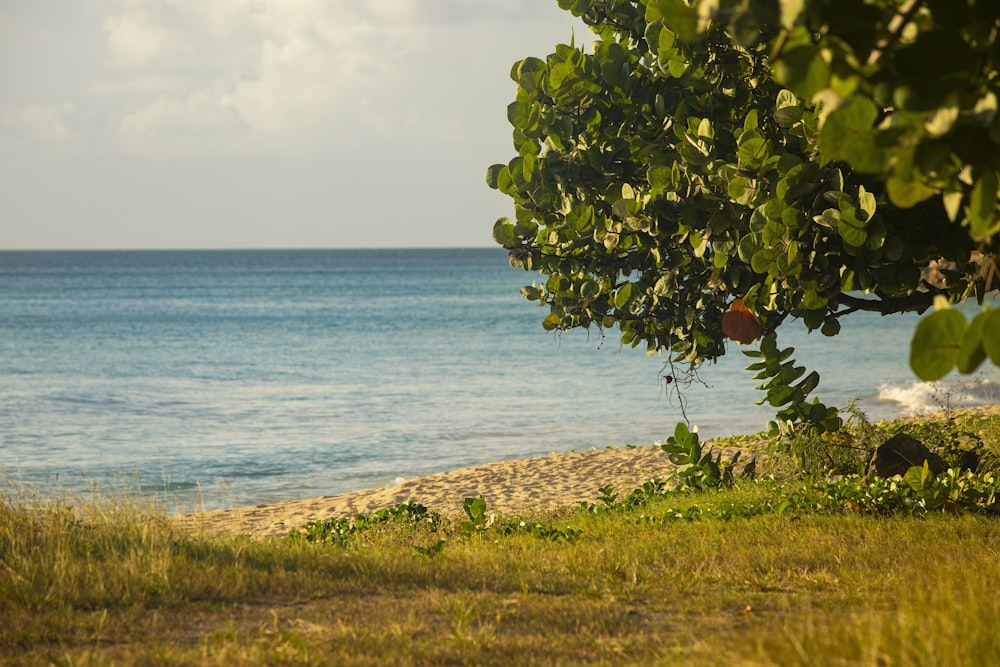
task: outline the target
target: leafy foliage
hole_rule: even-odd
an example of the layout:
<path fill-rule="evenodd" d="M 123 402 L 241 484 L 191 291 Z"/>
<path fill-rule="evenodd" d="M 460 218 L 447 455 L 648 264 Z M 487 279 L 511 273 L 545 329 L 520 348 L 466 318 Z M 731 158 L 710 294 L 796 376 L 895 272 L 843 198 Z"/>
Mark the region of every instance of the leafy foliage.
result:
<path fill-rule="evenodd" d="M 292 531 L 288 538 L 293 541 L 303 540 L 313 542 L 340 545 L 345 545 L 358 535 L 393 522 L 427 525 L 433 532 L 437 531 L 441 521 L 440 513 L 429 512 L 425 505 L 413 502 L 399 504 L 391 508 L 386 508 L 370 513 L 357 514 L 353 518 L 341 517 L 308 522 L 304 527 L 304 531 Z"/>
<path fill-rule="evenodd" d="M 906 475 L 881 478 L 874 475 L 848 475 L 832 480 L 820 479 L 788 486 L 780 485 L 747 503 L 697 504 L 670 507 L 662 513 L 644 515 L 645 520 L 686 521 L 714 518 L 729 520 L 771 514 L 832 514 L 855 513 L 866 515 L 925 515 L 932 512 L 1000 514 L 1000 481 L 991 473 L 978 474 L 951 468 L 936 476 L 924 467 L 912 467 Z M 764 485 L 775 485 L 774 480 L 763 480 Z"/>
<path fill-rule="evenodd" d="M 841 426 L 835 410 L 809 397 L 820 378 L 794 363 L 791 349 L 777 345 L 777 328 L 790 319 L 831 337 L 840 331 L 840 317 L 859 310 L 889 313 L 927 310 L 939 295 L 946 305 L 996 290 L 1000 118 L 997 114 L 997 4 L 990 1 L 899 3 L 886 0 L 837 2 L 757 0 L 560 0 L 560 6 L 585 20 L 597 37 L 590 52 L 562 43 L 545 59 L 527 58 L 513 65 L 517 99 L 507 107 L 517 156 L 487 169 L 487 184 L 513 198 L 515 214 L 494 224 L 494 239 L 509 251 L 512 266 L 540 272 L 546 280 L 521 289 L 526 298 L 548 307 L 543 328 L 617 327 L 623 343 L 669 354 L 670 363 L 685 364 L 689 373 L 726 352 L 726 332 L 742 343 L 759 333 L 761 343 L 750 355 L 767 402 L 778 409 L 774 432 L 799 421 L 826 432 Z M 942 306 L 913 341 L 914 369 L 922 377 L 940 376 L 955 366 L 968 373 L 986 358 L 1000 365 L 1000 314 L 985 312 L 968 325 Z M 943 279 L 928 281 L 933 266 Z"/>
<path fill-rule="evenodd" d="M 924 467 L 913 467 L 903 476 L 898 475 L 888 478 L 852 475 L 833 481 L 821 480 L 796 490 L 777 506 L 778 511 L 798 510 L 823 511 L 854 511 L 865 514 L 921 514 L 932 511 L 956 512 L 960 511 L 998 513 L 1000 509 L 997 500 L 1000 484 L 992 473 L 981 474 L 950 468 L 938 476 L 930 472 L 925 461 Z"/>
<path fill-rule="evenodd" d="M 666 495 L 669 491 L 666 481 L 660 478 L 654 478 L 643 483 L 641 487 L 634 488 L 621 502 L 617 501 L 619 494 L 615 492 L 613 485 L 607 485 L 599 489 L 600 494 L 598 498 L 601 504 L 592 503 L 585 501 L 581 502 L 577 509 L 582 512 L 592 514 L 601 514 L 622 509 L 629 510 L 646 506 L 654 499 Z"/>
<path fill-rule="evenodd" d="M 488 505 L 483 495 L 463 499 L 463 510 L 468 520 L 461 522 L 454 531 L 438 512 L 430 512 L 425 505 L 415 502 L 401 503 L 394 507 L 348 517 L 338 517 L 308 522 L 302 531 L 291 531 L 287 537 L 292 542 L 304 541 L 341 546 L 349 545 L 362 534 L 391 525 L 423 526 L 433 533 L 453 534 L 463 538 L 485 534 L 492 530 L 502 535 L 527 534 L 549 541 L 574 541 L 583 531 L 569 527 L 558 527 L 548 522 L 523 520 L 518 517 L 505 517 L 498 519 L 495 513 L 488 513 Z M 432 559 L 442 554 L 449 541 L 445 537 L 427 545 L 414 544 L 413 549 L 417 554 Z"/>
<path fill-rule="evenodd" d="M 721 451 L 713 458 L 711 451 L 704 452 L 696 431 L 692 431 L 683 423 L 677 423 L 674 434 L 660 448 L 669 455 L 670 462 L 683 467 L 675 474 L 681 487 L 696 490 L 707 488 L 716 488 L 733 485 L 734 480 L 734 468 L 740 457 L 739 450 L 727 461 L 723 461 Z M 741 471 L 744 478 L 752 478 L 756 463 L 752 461 Z"/>
<path fill-rule="evenodd" d="M 627 501 L 601 505 L 582 503 L 577 510 L 589 514 L 643 510 L 639 517 L 643 521 L 690 521 L 712 518 L 728 520 L 771 514 L 799 513 L 887 515 L 923 515 L 931 512 L 1000 514 L 1000 480 L 992 473 L 951 468 L 935 476 L 926 465 L 912 467 L 905 475 L 882 478 L 872 474 L 866 475 L 852 474 L 830 479 L 809 479 L 785 484 L 769 478 L 747 482 L 763 489 L 746 502 L 715 502 L 708 492 L 732 487 L 705 488 L 689 496 L 690 488 L 669 489 L 663 484 L 647 484 L 630 492 Z M 669 504 L 663 510 L 663 504 L 680 499 L 685 498 L 699 501 L 682 504 Z"/>
<path fill-rule="evenodd" d="M 483 495 L 474 498 L 470 497 L 463 500 L 463 509 L 469 521 L 463 524 L 463 529 L 469 532 L 485 530 L 491 526 L 495 520 L 495 515 L 487 515 L 487 504 Z"/>

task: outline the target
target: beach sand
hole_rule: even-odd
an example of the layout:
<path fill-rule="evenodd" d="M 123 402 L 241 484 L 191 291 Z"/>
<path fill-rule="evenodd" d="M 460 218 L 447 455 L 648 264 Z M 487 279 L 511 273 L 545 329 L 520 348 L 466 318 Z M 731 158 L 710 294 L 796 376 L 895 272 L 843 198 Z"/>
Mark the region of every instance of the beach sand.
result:
<path fill-rule="evenodd" d="M 352 516 L 415 501 L 445 516 L 463 516 L 462 503 L 465 498 L 483 495 L 488 503 L 488 511 L 503 515 L 525 514 L 546 510 L 574 507 L 583 501 L 597 502 L 600 487 L 610 484 L 623 496 L 647 481 L 657 478 L 667 479 L 677 469 L 658 445 L 596 449 L 490 463 L 409 480 L 395 486 L 338 495 L 181 515 L 172 517 L 179 525 L 196 530 L 202 529 L 215 533 L 247 534 L 259 538 L 284 536 L 291 530 L 302 528 L 309 521 Z M 721 449 L 725 458 L 729 458 L 738 450 Z"/>

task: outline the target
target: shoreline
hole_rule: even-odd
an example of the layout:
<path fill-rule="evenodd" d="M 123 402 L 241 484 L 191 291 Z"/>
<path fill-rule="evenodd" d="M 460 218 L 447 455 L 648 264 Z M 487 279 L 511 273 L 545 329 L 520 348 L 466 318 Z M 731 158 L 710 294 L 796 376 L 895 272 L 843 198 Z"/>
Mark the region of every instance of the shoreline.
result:
<path fill-rule="evenodd" d="M 256 538 L 278 537 L 300 528 L 310 521 L 353 516 L 413 501 L 445 516 L 461 517 L 463 499 L 483 494 L 490 514 L 515 515 L 574 507 L 584 501 L 596 502 L 602 486 L 613 484 L 617 493 L 625 494 L 654 478 L 666 479 L 678 469 L 656 443 L 634 447 L 591 449 L 489 463 L 410 479 L 393 486 L 300 500 L 281 501 L 252 506 L 173 515 L 170 519 L 183 528 L 214 533 L 249 534 Z M 714 447 L 713 451 L 728 459 L 740 449 L 733 447 Z"/>
<path fill-rule="evenodd" d="M 169 519 L 182 528 L 218 534 L 247 534 L 257 538 L 281 537 L 311 521 L 355 516 L 413 501 L 445 516 L 459 517 L 463 516 L 462 500 L 483 494 L 489 512 L 508 516 L 576 507 L 583 501 L 596 502 L 603 486 L 611 484 L 617 493 L 626 494 L 653 478 L 667 479 L 678 469 L 656 443 L 637 446 L 609 447 L 506 460 L 441 472 L 406 480 L 396 485 L 304 499 L 272 502 L 258 505 L 171 515 Z M 955 417 L 969 413 L 1000 414 L 999 403 L 887 420 L 891 422 L 907 422 Z M 738 451 L 757 450 L 761 442 L 749 436 L 737 446 L 718 446 L 719 442 L 733 442 L 728 439 L 706 441 L 704 447 L 728 460 Z"/>

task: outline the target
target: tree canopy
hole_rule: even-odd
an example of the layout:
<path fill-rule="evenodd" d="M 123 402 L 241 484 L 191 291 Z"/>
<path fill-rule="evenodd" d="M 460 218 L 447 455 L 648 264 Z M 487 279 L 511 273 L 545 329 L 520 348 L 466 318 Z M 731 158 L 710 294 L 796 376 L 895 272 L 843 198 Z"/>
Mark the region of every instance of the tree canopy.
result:
<path fill-rule="evenodd" d="M 821 430 L 839 427 L 837 410 L 808 397 L 820 381 L 778 345 L 778 327 L 795 320 L 830 337 L 840 331 L 840 318 L 862 309 L 886 314 L 936 309 L 918 323 L 911 349 L 911 366 L 922 379 L 938 379 L 955 367 L 967 374 L 987 359 L 1000 366 L 1000 311 L 985 309 L 971 322 L 948 305 L 995 291 L 998 286 L 1000 135 L 1000 38 L 1000 2 L 986 0 L 558 0 L 561 7 L 582 18 L 597 37 L 589 49 L 561 43 L 545 60 L 529 57 L 513 65 L 516 99 L 507 107 L 517 156 L 487 169 L 487 183 L 514 199 L 514 216 L 496 221 L 493 238 L 509 251 L 511 265 L 542 273 L 545 281 L 522 289 L 525 298 L 549 306 L 542 324 L 548 331 L 582 327 L 619 328 L 622 343 L 667 353 L 671 364 L 686 364 L 687 372 L 726 353 L 726 339 L 758 345 L 746 350 L 766 401 L 777 409 L 777 426 L 805 423 Z"/>

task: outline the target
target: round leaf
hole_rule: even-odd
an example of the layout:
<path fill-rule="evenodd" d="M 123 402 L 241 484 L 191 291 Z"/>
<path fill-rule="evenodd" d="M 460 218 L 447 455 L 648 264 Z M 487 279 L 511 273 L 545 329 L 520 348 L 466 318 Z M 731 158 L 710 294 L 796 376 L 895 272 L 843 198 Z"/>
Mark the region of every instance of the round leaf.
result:
<path fill-rule="evenodd" d="M 985 352 L 994 364 L 1000 366 L 1000 310 L 989 312 L 983 324 L 982 346 Z"/>
<path fill-rule="evenodd" d="M 818 47 L 810 45 L 805 45 L 794 48 L 783 54 L 776 64 L 776 70 L 777 78 L 793 92 L 797 95 L 808 100 L 812 98 L 815 94 L 827 86 L 831 73 L 830 68 Z"/>
<path fill-rule="evenodd" d="M 983 346 L 983 331 L 989 312 L 985 311 L 976 316 L 970 324 L 963 337 L 962 344 L 957 355 L 957 366 L 960 373 L 967 374 L 973 372 L 982 362 L 986 356 Z"/>
<path fill-rule="evenodd" d="M 877 173 L 882 170 L 884 159 L 883 153 L 875 144 L 873 127 L 879 116 L 879 110 L 872 101 L 864 97 L 855 97 L 830 113 L 823 126 L 820 136 L 820 148 L 829 159 L 846 161 L 857 171 L 868 173 Z"/>
<path fill-rule="evenodd" d="M 961 312 L 951 309 L 939 310 L 924 318 L 917 325 L 912 341 L 909 361 L 911 368 L 918 377 L 926 381 L 938 380 L 945 375 L 955 366 L 967 326 L 966 318 Z"/>
<path fill-rule="evenodd" d="M 730 309 L 722 318 L 722 328 L 725 335 L 741 344 L 747 344 L 757 339 L 762 334 L 762 326 L 758 317 L 743 304 L 742 300 L 738 299 L 731 304 Z"/>

